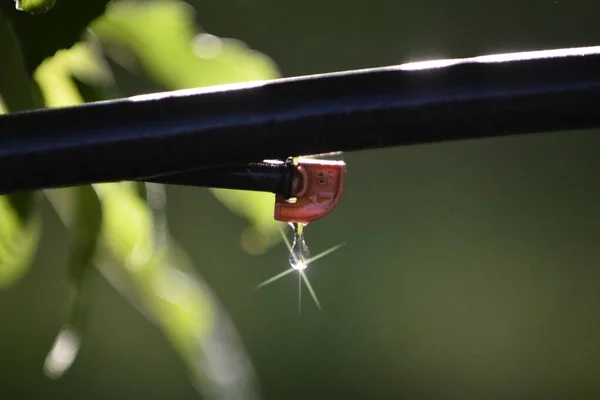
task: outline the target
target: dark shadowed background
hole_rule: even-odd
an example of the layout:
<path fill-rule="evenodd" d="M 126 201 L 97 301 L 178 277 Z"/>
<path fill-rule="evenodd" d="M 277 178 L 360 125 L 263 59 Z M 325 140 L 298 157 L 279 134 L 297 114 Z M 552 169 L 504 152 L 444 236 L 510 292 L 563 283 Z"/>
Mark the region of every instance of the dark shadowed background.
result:
<path fill-rule="evenodd" d="M 345 195 L 333 214 L 307 228 L 307 241 L 314 254 L 344 241 L 347 246 L 309 267 L 308 274 L 325 310 L 321 314 L 306 296 L 301 317 L 297 311 L 297 281 L 291 277 L 256 292 L 253 286 L 288 266 L 284 244 L 259 257 L 242 251 L 239 237 L 247 222 L 227 210 L 205 189 L 168 187 L 168 212 L 172 231 L 227 309 L 254 364 L 265 399 L 532 398 L 600 397 L 600 178 L 599 137 L 597 132 L 566 132 L 344 154 L 348 169 Z M 471 1 L 307 0 L 299 2 L 272 0 L 195 0 L 198 24 L 211 34 L 238 38 L 273 58 L 285 76 L 379 66 L 426 59 L 474 56 L 489 53 L 600 44 L 599 3 L 591 1 L 537 0 L 492 2 Z M 44 233 L 36 264 L 19 284 L 0 294 L 0 399 L 198 399 L 188 379 L 188 371 L 160 333 L 95 272 L 90 329 L 75 365 L 60 381 L 48 380 L 41 367 L 69 308 L 63 266 L 66 246 L 62 225 L 46 203 Z M 131 81 L 131 92 L 144 92 L 143 83 Z"/>

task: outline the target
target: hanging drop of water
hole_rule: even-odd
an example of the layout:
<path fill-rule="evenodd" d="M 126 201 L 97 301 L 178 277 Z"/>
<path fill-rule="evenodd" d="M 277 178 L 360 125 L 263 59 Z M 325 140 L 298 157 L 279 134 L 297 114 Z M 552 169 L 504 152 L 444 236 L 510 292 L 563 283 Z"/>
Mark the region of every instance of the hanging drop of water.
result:
<path fill-rule="evenodd" d="M 307 268 L 310 261 L 310 253 L 307 245 L 304 238 L 303 229 L 306 225 L 302 223 L 290 223 L 293 229 L 294 233 L 294 237 L 293 242 L 290 253 L 289 262 L 292 268 L 296 270 L 301 271 Z"/>

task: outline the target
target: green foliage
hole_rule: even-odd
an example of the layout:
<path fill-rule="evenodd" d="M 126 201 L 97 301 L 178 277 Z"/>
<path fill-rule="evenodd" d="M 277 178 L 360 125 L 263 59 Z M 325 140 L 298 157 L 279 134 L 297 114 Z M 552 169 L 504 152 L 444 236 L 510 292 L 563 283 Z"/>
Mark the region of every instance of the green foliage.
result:
<path fill-rule="evenodd" d="M 30 82 L 30 78 L 26 72 L 24 63 L 18 39 L 15 34 L 10 20 L 9 20 L 0 9 L 0 49 L 2 52 L 2 62 L 0 62 L 0 97 L 3 101 L 5 107 L 12 111 L 20 111 L 35 108 Z"/>
<path fill-rule="evenodd" d="M 0 240 L 0 288 L 7 288 L 23 276 L 32 261 L 35 254 L 40 235 L 41 221 L 36 206 L 37 194 L 31 193 L 20 193 L 7 196 L 0 196 Z"/>
<path fill-rule="evenodd" d="M 106 85 L 110 84 L 112 79 L 110 73 L 104 66 L 100 57 L 94 52 L 90 46 L 84 43 L 79 43 L 67 50 L 61 50 L 53 57 L 46 60 L 39 66 L 34 75 L 36 81 L 41 89 L 44 104 L 48 107 L 56 107 L 67 106 L 81 103 L 85 100 L 77 85 L 76 80 Z"/>
<path fill-rule="evenodd" d="M 247 384 L 248 374 L 244 369 L 244 353 L 236 339 L 224 340 L 215 335 L 216 331 L 225 329 L 229 337 L 233 330 L 224 311 L 197 274 L 187 256 L 173 240 L 162 222 L 161 206 L 154 206 L 154 214 L 140 196 L 134 183 L 100 184 L 94 186 L 101 198 L 104 214 L 102 232 L 102 246 L 105 251 L 99 263 L 100 270 L 121 292 L 133 300 L 151 319 L 157 323 L 188 366 L 197 385 L 210 396 L 217 395 L 219 399 L 225 394 Z M 209 352 L 216 345 L 223 346 L 223 352 L 235 354 L 244 374 L 233 373 L 239 366 L 231 366 L 232 381 L 219 383 L 211 379 L 213 364 L 228 361 L 224 354 L 215 355 Z"/>
<path fill-rule="evenodd" d="M 250 224 L 243 232 L 241 236 L 241 245 L 244 250 L 251 254 L 262 254 L 281 240 L 280 230 L 283 224 L 274 220 L 273 216 L 274 210 L 274 197 L 271 193 L 257 192 L 252 192 L 224 189 L 210 189 L 213 194 L 226 206 L 232 211 L 248 220 Z"/>
<path fill-rule="evenodd" d="M 47 375 L 57 378 L 65 373 L 74 361 L 82 341 L 90 308 L 87 285 L 90 270 L 94 267 L 147 317 L 155 322 L 190 369 L 196 385 L 208 397 L 244 398 L 253 395 L 253 377 L 243 349 L 224 310 L 198 274 L 187 256 L 168 232 L 164 211 L 164 193 L 162 185 L 147 186 L 141 194 L 137 183 L 110 183 L 44 191 L 46 196 L 67 228 L 69 243 L 67 274 L 73 292 L 70 316 L 58 335 L 44 365 Z M 110 5 L 106 14 L 97 19 L 105 5 L 105 1 L 76 2 L 61 0 L 50 11 L 53 1 L 21 1 L 17 6 L 30 13 L 49 12 L 35 17 L 39 29 L 32 40 L 32 15 L 4 8 L 0 10 L 0 55 L 9 62 L 0 63 L 0 103 L 11 112 L 36 108 L 36 100 L 44 107 L 61 107 L 118 96 L 118 86 L 107 60 L 122 64 L 130 54 L 147 77 L 166 89 L 179 89 L 277 77 L 277 68 L 267 57 L 249 49 L 239 41 L 219 38 L 195 31 L 193 11 L 181 1 L 119 2 Z M 0 287 L 7 287 L 23 275 L 31 261 L 39 240 L 40 220 L 37 203 L 40 193 L 0 196 Z M 251 228 L 244 233 L 242 243 L 245 249 L 253 253 L 265 252 L 278 238 L 278 224 L 272 219 L 274 195 L 219 190 L 213 192 L 224 204 L 249 221 Z M 93 35 L 80 40 L 83 31 L 93 19 Z M 48 35 L 50 23 L 60 27 Z"/>
<path fill-rule="evenodd" d="M 15 0 L 15 5 L 18 10 L 26 12 L 33 14 L 42 14 L 47 12 L 55 6 L 56 0 Z"/>
<path fill-rule="evenodd" d="M 114 3 L 107 10 L 106 14 L 91 26 L 98 35 L 108 54 L 122 55 L 124 49 L 134 55 L 146 74 L 168 89 L 172 90 L 273 78 L 278 76 L 277 68 L 270 59 L 259 53 L 250 50 L 242 43 L 236 40 L 219 38 L 209 34 L 195 31 L 193 9 L 181 1 L 162 0 L 149 3 Z M 217 189 L 211 189 L 218 199 L 237 214 L 247 218 L 251 226 L 242 233 L 241 242 L 243 248 L 251 254 L 261 254 L 279 241 L 279 223 L 273 219 L 274 196 L 267 193 Z"/>
<path fill-rule="evenodd" d="M 274 64 L 264 55 L 250 50 L 242 43 L 236 40 L 220 38 L 195 30 L 193 9 L 182 1 L 170 0 L 160 0 L 146 3 L 119 2 L 111 4 L 104 16 L 92 24 L 92 28 L 104 44 L 108 55 L 124 50 L 134 55 L 145 71 L 150 77 L 170 90 L 191 88 L 253 80 L 262 80 L 276 77 L 278 73 Z"/>
<path fill-rule="evenodd" d="M 69 320 L 58 335 L 52 350 L 47 357 L 44 368 L 48 376 L 57 378 L 63 375 L 75 359 L 84 333 L 89 312 L 89 301 L 86 291 L 86 279 L 93 265 L 100 233 L 102 218 L 102 209 L 98 196 L 91 186 L 81 186 L 77 187 L 53 190 L 46 192 L 67 228 L 70 243 L 69 248 L 70 252 L 67 267 L 67 274 L 72 286 L 72 302 Z M 64 356 L 65 348 L 69 349 L 69 357 Z"/>
<path fill-rule="evenodd" d="M 82 186 L 63 190 L 73 191 L 65 197 L 72 202 L 69 206 L 69 219 L 65 222 L 68 227 L 71 242 L 69 247 L 71 251 L 68 263 L 67 271 L 74 285 L 79 286 L 82 282 L 93 262 L 102 223 L 102 206 L 96 193 L 91 186 Z"/>
<path fill-rule="evenodd" d="M 72 47 L 76 43 L 80 41 L 90 22 L 102 15 L 109 0 L 61 0 L 57 1 L 49 0 L 28 0 L 27 3 L 47 5 L 55 2 L 54 7 L 44 14 L 33 14 L 17 10 L 13 1 L 7 0 L 0 5 L 11 22 L 19 40 L 25 63 L 26 71 L 31 74 L 35 71 L 39 64 L 49 57 L 53 56 L 58 50 Z M 23 6 L 26 1 L 21 1 Z"/>

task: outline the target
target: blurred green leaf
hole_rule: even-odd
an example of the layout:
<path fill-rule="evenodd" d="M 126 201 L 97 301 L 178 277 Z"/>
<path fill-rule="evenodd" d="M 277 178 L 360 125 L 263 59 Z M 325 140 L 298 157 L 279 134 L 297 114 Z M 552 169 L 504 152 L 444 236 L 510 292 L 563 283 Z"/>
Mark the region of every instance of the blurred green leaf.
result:
<path fill-rule="evenodd" d="M 108 83 L 102 83 L 92 82 L 82 79 L 77 76 L 73 76 L 72 79 L 80 94 L 85 102 L 101 101 L 120 98 L 118 88 L 112 82 Z"/>
<path fill-rule="evenodd" d="M 93 24 L 92 28 L 104 43 L 107 53 L 113 55 L 117 61 L 123 60 L 123 47 L 132 53 L 148 75 L 169 89 L 183 89 L 255 80 L 273 79 L 279 75 L 275 64 L 267 57 L 246 47 L 241 41 L 224 39 L 205 33 L 198 32 L 195 27 L 193 9 L 182 1 L 159 0 L 147 3 L 114 3 L 109 6 L 105 15 Z M 211 189 L 220 201 L 236 213 L 246 218 L 252 224 L 241 234 L 241 247 L 251 254 L 262 254 L 280 240 L 279 231 L 280 224 L 273 219 L 274 195 L 244 191 Z"/>
<path fill-rule="evenodd" d="M 44 61 L 37 69 L 34 74 L 34 80 L 46 107 L 59 107 L 80 104 L 86 101 L 98 101 L 117 96 L 114 79 L 108 65 L 100 50 L 90 43 L 80 42 L 70 48 L 58 51 L 54 56 Z"/>
<path fill-rule="evenodd" d="M 103 13 L 109 0 L 62 0 L 56 1 L 54 7 L 47 13 L 40 15 L 34 15 L 16 10 L 14 1 L 8 0 L 0 3 L 0 7 L 12 22 L 16 34 L 19 39 L 25 62 L 26 71 L 30 76 L 45 59 L 54 55 L 58 50 L 70 48 L 76 43 L 80 41 L 88 25 Z M 54 1 L 50 0 L 27 0 L 28 5 L 36 3 L 41 5 L 40 10 Z M 21 0 L 21 7 L 25 6 L 26 0 Z"/>
<path fill-rule="evenodd" d="M 92 24 L 91 27 L 104 43 L 106 51 L 116 59 L 121 60 L 115 54 L 115 49 L 120 51 L 124 48 L 133 53 L 139 61 L 148 75 L 169 89 L 180 89 L 273 78 L 279 76 L 276 67 L 268 57 L 249 49 L 240 41 L 222 38 L 196 31 L 194 10 L 186 2 L 174 0 L 160 0 L 149 2 L 117 2 L 108 6 L 106 14 Z"/>
<path fill-rule="evenodd" d="M 70 368 L 78 352 L 89 312 L 87 305 L 86 277 L 93 266 L 93 262 L 97 247 L 101 227 L 102 215 L 101 205 L 98 197 L 91 185 L 70 188 L 50 190 L 46 192 L 67 228 L 69 240 L 68 276 L 73 289 L 71 312 L 68 322 L 61 330 L 56 339 L 54 344 L 45 361 L 44 368 L 47 375 L 53 378 L 59 378 Z"/>
<path fill-rule="evenodd" d="M 35 108 L 35 106 L 28 74 L 25 71 L 25 67 L 19 44 L 18 39 L 14 33 L 11 22 L 0 9 L 0 53 L 2 61 L 0 63 L 0 98 L 2 98 L 4 106 L 10 111 L 21 111 Z"/>
<path fill-rule="evenodd" d="M 152 252 L 153 238 L 153 229 L 151 211 L 141 200 L 133 188 L 134 183 L 116 183 L 114 184 L 98 184 L 94 186 L 101 197 L 104 219 L 103 217 L 102 239 L 105 249 L 118 261 L 126 265 L 130 261 L 134 264 L 139 264 L 138 259 L 148 260 Z"/>
<path fill-rule="evenodd" d="M 151 320 L 157 323 L 171 343 L 188 365 L 197 387 L 208 398 L 226 398 L 239 399 L 254 398 L 254 378 L 252 369 L 234 328 L 225 312 L 194 269 L 188 257 L 170 237 L 166 231 L 157 236 L 154 222 L 155 214 L 139 195 L 139 188 L 133 183 L 94 185 L 101 198 L 104 212 L 102 238 L 107 257 L 99 263 L 102 272 L 113 285 L 131 299 L 135 299 Z M 163 243 L 156 242 L 159 235 Z"/>
<path fill-rule="evenodd" d="M 253 398 L 253 372 L 231 322 L 210 291 L 197 274 L 187 256 L 170 237 L 164 224 L 164 232 L 159 234 L 158 210 L 154 213 L 140 195 L 139 184 L 132 182 L 93 184 L 93 189 L 85 188 L 52 190 L 48 192 L 53 204 L 68 227 L 76 226 L 74 233 L 81 232 L 82 236 L 72 236 L 71 275 L 77 280 L 83 271 L 79 269 L 93 252 L 96 228 L 100 218 L 95 199 L 90 190 L 97 194 L 101 208 L 100 242 L 95 254 L 94 263 L 111 284 L 133 303 L 144 315 L 159 326 L 192 372 L 196 386 L 209 398 Z M 48 103 L 52 106 L 76 104 L 82 101 L 82 95 L 76 87 L 83 82 L 106 82 L 108 78 L 106 67 L 89 46 L 80 43 L 70 49 L 61 51 L 54 57 L 45 61 L 36 72 L 35 76 Z M 81 342 L 80 331 L 87 312 L 85 294 L 81 290 L 76 292 L 70 323 L 63 327 L 46 359 L 45 370 L 49 376 L 58 377 L 72 364 Z M 70 220 L 69 215 L 77 216 L 76 220 Z M 80 79 L 81 83 L 74 84 L 74 79 Z"/>
<path fill-rule="evenodd" d="M 210 189 L 216 198 L 236 214 L 246 218 L 250 222 L 250 226 L 243 231 L 240 242 L 243 249 L 250 254 L 262 254 L 267 251 L 270 247 L 278 243 L 281 238 L 280 234 L 280 230 L 283 224 L 274 220 L 274 210 L 275 198 L 274 194 L 261 192 L 242 191 L 223 189 Z"/>
<path fill-rule="evenodd" d="M 46 107 L 60 107 L 83 103 L 84 99 L 75 80 L 91 82 L 101 85 L 111 85 L 112 77 L 101 56 L 95 52 L 91 46 L 82 42 L 75 45 L 69 49 L 59 51 L 55 56 L 44 61 L 34 73 L 34 77 L 41 89 Z"/>
<path fill-rule="evenodd" d="M 68 232 L 70 240 L 70 255 L 68 265 L 68 270 L 69 276 L 74 285 L 79 286 L 92 265 L 100 232 L 102 219 L 102 208 L 98 197 L 92 186 L 81 186 L 67 189 L 72 192 L 72 196 L 74 203 L 70 208 L 70 217 L 67 223 Z"/>
<path fill-rule="evenodd" d="M 154 315 L 163 328 L 170 333 L 177 348 L 185 354 L 187 350 L 181 347 L 189 342 L 189 335 L 201 335 L 209 330 L 212 313 L 202 293 L 194 293 L 192 297 L 187 296 L 175 285 L 170 288 L 161 286 L 162 290 L 156 285 L 168 285 L 170 272 L 168 264 L 168 251 L 162 246 L 157 249 L 154 245 L 153 215 L 150 209 L 139 196 L 136 187 L 130 183 L 94 185 L 101 197 L 104 215 L 102 233 L 102 243 L 107 252 L 111 264 L 119 268 L 116 272 L 120 277 L 129 280 L 137 297 Z M 181 306 L 174 304 L 172 308 L 166 298 L 180 295 L 185 304 Z M 185 307 L 195 308 L 193 312 L 187 313 Z"/>
<path fill-rule="evenodd" d="M 45 370 L 48 375 L 55 378 L 60 377 L 70 366 L 77 354 L 87 314 L 86 297 L 83 280 L 92 264 L 92 259 L 95 253 L 102 220 L 102 209 L 97 195 L 91 185 L 72 188 L 48 191 L 49 197 L 54 200 L 53 204 L 61 216 L 67 227 L 70 239 L 68 268 L 67 269 L 73 287 L 72 310 L 68 324 L 61 330 L 45 362 Z M 77 80 L 81 83 L 85 80 L 106 83 L 112 80 L 99 55 L 86 43 L 78 43 L 69 49 L 60 51 L 54 56 L 44 61 L 36 71 L 34 75 L 43 95 L 47 107 L 58 107 L 79 104 L 84 102 Z M 69 357 L 62 356 L 65 348 L 69 349 Z"/>
<path fill-rule="evenodd" d="M 25 192 L 0 196 L 0 288 L 7 288 L 24 275 L 34 258 L 39 240 L 41 228 L 41 220 L 37 208 L 37 194 L 30 192 Z"/>
<path fill-rule="evenodd" d="M 54 7 L 56 0 L 15 0 L 15 5 L 17 10 L 24 11 L 33 14 L 41 14 L 45 13 Z"/>
<path fill-rule="evenodd" d="M 68 320 L 57 336 L 44 364 L 44 373 L 53 378 L 59 378 L 70 368 L 78 353 L 89 312 L 88 305 L 88 293 L 85 279 L 93 265 L 102 224 L 102 208 L 97 194 L 91 185 L 77 187 L 49 190 L 46 193 L 61 219 L 66 225 L 69 237 L 69 254 L 67 272 L 72 288 L 71 312 Z M 84 79 L 95 81 L 111 80 L 99 56 L 93 52 L 90 46 L 84 43 L 78 43 L 70 49 L 60 51 L 54 56 L 43 62 L 35 72 L 35 79 L 48 107 L 68 106 L 82 103 L 83 99 L 74 81 L 78 76 Z"/>

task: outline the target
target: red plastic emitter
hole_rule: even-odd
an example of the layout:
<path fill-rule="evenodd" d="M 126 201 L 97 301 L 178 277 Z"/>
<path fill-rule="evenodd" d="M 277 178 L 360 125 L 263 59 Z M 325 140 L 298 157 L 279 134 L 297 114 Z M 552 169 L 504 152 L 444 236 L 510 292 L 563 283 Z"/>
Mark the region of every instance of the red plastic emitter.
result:
<path fill-rule="evenodd" d="M 330 213 L 338 203 L 343 193 L 346 164 L 342 161 L 337 161 L 306 159 L 301 159 L 294 167 L 292 182 L 292 199 L 287 199 L 281 194 L 276 195 L 274 218 L 279 221 L 286 222 L 309 223 L 322 218 Z"/>

